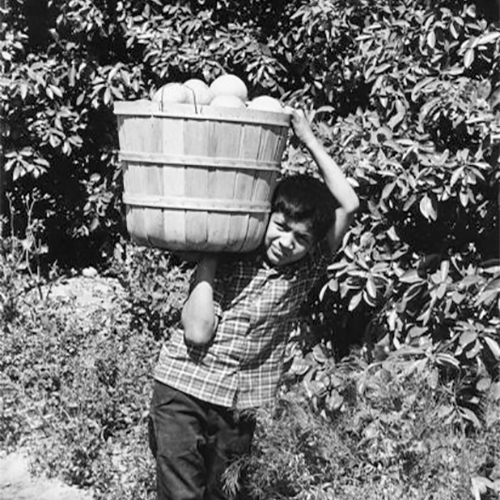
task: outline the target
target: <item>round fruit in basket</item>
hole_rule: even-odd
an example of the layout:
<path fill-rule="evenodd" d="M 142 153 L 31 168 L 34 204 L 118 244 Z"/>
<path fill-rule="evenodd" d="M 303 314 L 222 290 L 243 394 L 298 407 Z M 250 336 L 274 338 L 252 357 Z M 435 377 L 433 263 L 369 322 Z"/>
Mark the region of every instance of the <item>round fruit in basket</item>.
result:
<path fill-rule="evenodd" d="M 167 103 L 185 103 L 189 102 L 190 92 L 183 84 L 175 82 L 171 82 L 163 86 L 153 95 L 152 100 L 158 102 Z"/>
<path fill-rule="evenodd" d="M 211 83 L 210 88 L 214 96 L 226 95 L 230 95 L 238 97 L 241 101 L 246 102 L 248 97 L 248 92 L 247 88 L 245 84 L 240 78 L 235 75 L 230 74 L 226 74 L 218 77 Z"/>
<path fill-rule="evenodd" d="M 189 94 L 188 102 L 193 103 L 197 105 L 206 105 L 210 103 L 213 97 L 213 94 L 208 85 L 202 80 L 193 78 L 188 80 L 184 82 L 184 86 L 188 89 L 188 96 Z"/>
<path fill-rule="evenodd" d="M 210 104 L 211 107 L 238 108 L 246 108 L 245 104 L 239 97 L 232 95 L 218 95 L 213 98 Z"/>
<path fill-rule="evenodd" d="M 280 102 L 276 99 L 272 97 L 263 95 L 255 98 L 248 104 L 248 108 L 250 109 L 266 111 L 275 112 L 283 112 L 283 107 Z"/>

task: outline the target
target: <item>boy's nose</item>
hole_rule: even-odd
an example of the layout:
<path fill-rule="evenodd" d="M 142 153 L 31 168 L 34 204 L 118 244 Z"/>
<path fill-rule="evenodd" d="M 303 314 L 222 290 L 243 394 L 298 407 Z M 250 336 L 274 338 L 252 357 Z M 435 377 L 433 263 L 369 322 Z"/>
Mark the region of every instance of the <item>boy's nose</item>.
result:
<path fill-rule="evenodd" d="M 290 235 L 285 235 L 280 239 L 280 243 L 283 248 L 289 250 L 293 249 L 294 244 L 293 237 Z"/>

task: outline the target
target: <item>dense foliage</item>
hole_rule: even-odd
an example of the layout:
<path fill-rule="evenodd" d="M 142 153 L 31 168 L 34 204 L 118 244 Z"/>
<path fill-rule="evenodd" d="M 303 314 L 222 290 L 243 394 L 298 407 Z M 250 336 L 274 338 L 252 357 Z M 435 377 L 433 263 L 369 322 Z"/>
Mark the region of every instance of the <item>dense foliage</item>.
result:
<path fill-rule="evenodd" d="M 500 111 L 498 73 L 500 32 L 478 18 L 473 6 L 443 7 L 430 12 L 423 4 L 403 4 L 398 7 L 374 9 L 365 18 L 365 26 L 357 38 L 359 51 L 352 59 L 370 89 L 366 106 L 333 122 L 318 122 L 318 131 L 337 159 L 353 177 L 365 205 L 357 223 L 348 236 L 341 259 L 331 267 L 332 277 L 321 292 L 317 314 L 339 338 L 360 335 L 362 341 L 390 350 L 406 346 L 417 364 L 428 365 L 429 377 L 441 382 L 457 384 L 457 412 L 479 426 L 481 395 L 499 375 L 500 346 L 498 313 L 500 281 L 498 206 L 500 172 L 498 168 Z M 342 408 L 334 386 L 321 401 L 327 411 Z M 324 378 L 328 371 L 314 363 L 312 380 Z"/>
<path fill-rule="evenodd" d="M 31 274 L 20 289 L 11 270 L 29 272 L 34 261 L 46 266 L 55 262 L 70 266 L 115 262 L 128 253 L 121 213 L 121 185 L 112 102 L 147 97 L 164 82 L 199 77 L 209 81 L 224 71 L 235 73 L 248 83 L 251 95 L 266 93 L 307 109 L 319 137 L 355 185 L 363 205 L 326 282 L 310 300 L 305 321 L 290 347 L 288 385 L 300 381 L 309 405 L 327 420 L 333 417 L 347 423 L 359 405 L 381 421 L 373 434 L 365 435 L 364 417 L 350 429 L 340 428 L 355 440 L 345 446 L 370 446 L 364 457 L 369 467 L 394 466 L 402 474 L 424 452 L 389 448 L 392 442 L 417 432 L 402 415 L 425 415 L 418 398 L 388 401 L 394 413 L 387 421 L 371 407 L 370 390 L 384 398 L 383 385 L 369 376 L 374 371 L 400 383 L 406 377 L 437 399 L 438 416 L 425 429 L 452 424 L 472 432 L 488 425 L 488 404 L 499 399 L 500 323 L 498 316 L 500 283 L 499 236 L 500 72 L 499 2 L 467 2 L 415 0 L 311 0 L 235 2 L 231 0 L 137 1 L 47 0 L 43 2 L 11 0 L 0 25 L 1 82 L 0 99 L 4 151 L 5 231 L 23 242 L 14 252 L 5 242 L 0 279 L 2 327 L 23 332 L 22 340 L 39 320 L 21 324 L 16 300 L 41 277 Z M 168 256 L 162 259 L 132 252 L 133 260 L 120 262 L 130 275 L 119 274 L 129 290 L 134 328 L 147 333 L 153 344 L 178 319 L 179 289 L 173 284 Z M 312 170 L 307 156 L 291 139 L 283 170 Z M 355 342 L 362 346 L 350 376 L 341 376 L 338 362 Z M 314 467 L 311 477 L 300 476 L 312 498 L 322 498 Z M 492 472 L 484 463 L 479 487 L 492 492 Z M 161 291 L 166 279 L 175 291 L 166 305 Z M 23 387 L 37 387 L 34 380 L 8 375 Z M 262 488 L 282 488 L 268 475 L 263 477 Z M 105 410 L 119 422 L 126 422 L 115 407 Z M 5 421 L 10 435 L 15 435 L 16 417 Z M 122 339 L 134 355 L 139 346 L 127 337 Z M 81 388 L 93 392 L 105 380 L 96 375 L 95 386 Z M 102 360 L 102 366 L 112 363 L 126 371 L 120 360 Z M 296 494 L 298 486 L 291 486 L 282 496 Z M 49 331 L 64 331 L 71 326 L 60 325 Z M 119 342 L 110 334 L 103 343 Z M 347 470 L 362 465 L 347 461 Z M 11 347 L 21 357 L 21 347 Z"/>

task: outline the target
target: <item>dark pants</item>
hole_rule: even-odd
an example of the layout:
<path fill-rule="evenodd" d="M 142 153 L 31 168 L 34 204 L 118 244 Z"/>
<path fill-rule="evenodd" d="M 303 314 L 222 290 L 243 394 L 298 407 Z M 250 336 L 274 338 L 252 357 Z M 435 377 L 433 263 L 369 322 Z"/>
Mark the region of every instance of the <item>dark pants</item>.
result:
<path fill-rule="evenodd" d="M 227 499 L 221 484 L 221 476 L 231 462 L 249 452 L 255 425 L 255 417 L 246 414 L 238 416 L 234 410 L 205 402 L 156 381 L 151 404 L 149 426 L 150 446 L 157 463 L 157 500 L 204 500 Z"/>

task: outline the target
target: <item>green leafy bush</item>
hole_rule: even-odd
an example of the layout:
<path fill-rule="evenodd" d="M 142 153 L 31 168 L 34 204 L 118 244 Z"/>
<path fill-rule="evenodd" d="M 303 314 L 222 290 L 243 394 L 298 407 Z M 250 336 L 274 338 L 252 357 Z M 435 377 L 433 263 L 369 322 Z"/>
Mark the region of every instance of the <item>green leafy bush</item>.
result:
<path fill-rule="evenodd" d="M 498 448 L 495 444 L 500 430 L 497 404 L 488 407 L 485 429 L 491 439 L 482 439 L 481 433 L 465 434 L 464 427 L 450 425 L 450 414 L 455 406 L 453 394 L 448 390 L 436 387 L 427 370 L 405 353 L 392 354 L 382 364 L 361 364 L 357 355 L 338 365 L 328 376 L 337 378 L 337 387 L 343 386 L 344 405 L 334 419 L 312 417 L 308 405 L 310 398 L 307 387 L 286 392 L 279 401 L 276 418 L 261 418 L 255 452 L 244 469 L 246 491 L 252 499 L 287 498 L 310 499 L 357 498 L 447 499 L 471 497 L 472 484 L 485 483 L 484 498 L 493 498 L 498 488 L 498 471 L 491 466 L 498 461 Z"/>
<path fill-rule="evenodd" d="M 342 117 L 327 114 L 339 112 L 333 105 L 314 112 L 317 133 L 351 178 L 362 201 L 362 208 L 336 263 L 330 267 L 330 278 L 319 294 L 311 311 L 314 327 L 324 336 L 326 349 L 342 354 L 347 354 L 346 344 L 357 342 L 366 345 L 368 358 L 410 345 L 418 351 L 432 340 L 430 352 L 440 358 L 439 381 L 445 383 L 455 381 L 462 417 L 476 425 L 481 425 L 481 403 L 492 381 L 497 380 L 500 357 L 498 307 L 500 283 L 498 231 L 499 80 L 500 31 L 478 16 L 474 6 L 443 2 L 430 8 L 426 2 L 402 2 L 392 9 L 384 3 L 368 6 L 369 2 L 357 4 L 357 12 L 365 18 L 357 33 L 358 47 L 350 58 L 369 92 L 364 107 Z M 307 161 L 300 150 L 292 150 L 291 159 L 303 164 Z M 317 375 L 321 377 L 324 370 L 320 363 Z"/>

